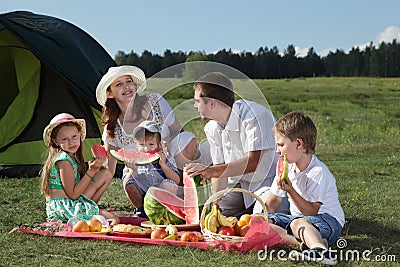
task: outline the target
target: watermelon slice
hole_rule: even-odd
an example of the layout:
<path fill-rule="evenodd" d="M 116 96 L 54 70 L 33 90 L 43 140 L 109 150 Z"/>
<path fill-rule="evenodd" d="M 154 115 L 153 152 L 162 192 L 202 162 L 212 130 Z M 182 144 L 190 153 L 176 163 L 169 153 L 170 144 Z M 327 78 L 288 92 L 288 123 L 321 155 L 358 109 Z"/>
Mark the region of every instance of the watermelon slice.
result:
<path fill-rule="evenodd" d="M 130 149 L 122 148 L 117 151 L 113 150 L 110 151 L 111 155 L 117 159 L 121 161 L 125 161 L 129 159 L 134 159 L 136 165 L 145 165 L 154 163 L 158 161 L 159 157 L 156 153 L 160 151 L 162 149 L 160 148 L 155 150 L 151 152 L 141 152 L 135 149 Z"/>
<path fill-rule="evenodd" d="M 180 198 L 168 191 L 160 188 L 154 187 L 150 187 L 147 192 L 144 199 L 144 209 L 146 214 L 151 222 L 157 225 L 179 224 L 183 224 L 185 216 L 184 211 L 184 201 Z"/>
<path fill-rule="evenodd" d="M 288 167 L 287 154 L 285 154 L 279 158 L 278 163 L 278 176 L 286 182 L 288 181 Z"/>
<path fill-rule="evenodd" d="M 188 176 L 187 172 L 184 172 L 183 180 L 184 186 L 184 208 L 185 218 L 186 224 L 198 224 L 203 207 L 205 203 L 211 195 L 211 184 L 208 179 L 204 184 L 200 184 L 200 182 L 203 178 L 202 175 L 197 175 L 192 178 Z"/>
<path fill-rule="evenodd" d="M 107 152 L 103 145 L 98 144 L 94 144 L 91 149 L 92 155 L 93 153 L 94 158 L 98 158 L 104 160 L 102 167 L 106 167 L 108 165 L 108 161 Z"/>

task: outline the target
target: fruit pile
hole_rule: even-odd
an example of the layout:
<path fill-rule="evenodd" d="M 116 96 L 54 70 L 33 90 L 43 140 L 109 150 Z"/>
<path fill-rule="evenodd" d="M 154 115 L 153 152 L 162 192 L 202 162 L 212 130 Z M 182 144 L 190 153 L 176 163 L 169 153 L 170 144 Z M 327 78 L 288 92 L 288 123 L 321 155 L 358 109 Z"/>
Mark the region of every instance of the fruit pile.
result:
<path fill-rule="evenodd" d="M 213 233 L 217 233 L 218 234 L 228 236 L 237 236 L 244 237 L 250 228 L 251 224 L 250 223 L 252 217 L 255 216 L 265 218 L 261 215 L 255 215 L 245 214 L 241 216 L 239 220 L 233 216 L 227 217 L 222 214 L 217 204 L 213 204 L 211 212 L 206 215 L 204 219 L 204 228 Z"/>
<path fill-rule="evenodd" d="M 178 238 L 178 232 L 177 228 L 173 225 L 169 224 L 164 228 L 154 228 L 152 232 L 151 233 L 151 239 L 156 239 L 173 240 L 177 240 Z"/>
<path fill-rule="evenodd" d="M 172 240 L 188 242 L 197 242 L 202 241 L 202 238 L 197 235 L 196 233 L 188 231 L 183 233 L 179 239 L 177 228 L 173 225 L 169 224 L 164 228 L 157 227 L 153 229 L 153 230 L 150 237 L 152 239 L 157 239 Z"/>
<path fill-rule="evenodd" d="M 73 226 L 72 231 L 73 232 L 101 232 L 103 227 L 101 221 L 100 221 L 97 219 L 93 218 L 86 222 L 84 221 L 79 221 Z"/>
<path fill-rule="evenodd" d="M 138 237 L 156 239 L 171 240 L 187 242 L 195 242 L 204 241 L 203 237 L 195 232 L 188 231 L 184 232 L 179 238 L 177 226 L 170 224 L 165 227 L 154 226 L 150 228 L 147 228 L 129 224 L 116 224 L 111 226 L 111 231 L 104 232 L 107 234 L 113 235 L 117 235 L 123 233 L 132 234 L 132 237 Z M 71 232 L 93 233 L 99 233 L 105 230 L 101 221 L 95 218 L 93 218 L 88 221 L 84 221 L 77 219 L 71 220 L 70 225 L 72 227 Z M 128 235 L 122 235 L 126 237 Z M 106 229 L 110 230 L 110 228 Z"/>

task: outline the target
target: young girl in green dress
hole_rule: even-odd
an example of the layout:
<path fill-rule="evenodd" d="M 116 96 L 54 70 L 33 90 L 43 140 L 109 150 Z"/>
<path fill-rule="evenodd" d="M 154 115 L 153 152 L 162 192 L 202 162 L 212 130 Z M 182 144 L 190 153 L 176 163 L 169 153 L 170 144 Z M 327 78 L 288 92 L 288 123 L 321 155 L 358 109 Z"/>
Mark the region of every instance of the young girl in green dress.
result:
<path fill-rule="evenodd" d="M 97 204 L 100 199 L 112 180 L 112 173 L 107 169 L 100 169 L 104 161 L 97 158 L 88 162 L 88 169 L 86 170 L 82 149 L 82 143 L 86 135 L 86 127 L 85 120 L 81 119 L 75 119 L 72 115 L 65 113 L 56 115 L 44 130 L 43 135 L 44 143 L 49 149 L 48 157 L 41 171 L 41 192 L 46 198 L 46 212 L 48 221 L 59 220 L 66 222 L 72 217 L 76 217 L 82 220 L 87 220 L 91 219 L 93 215 L 101 215 L 108 219 L 112 219 L 118 222 L 118 217 L 104 210 L 100 210 Z"/>

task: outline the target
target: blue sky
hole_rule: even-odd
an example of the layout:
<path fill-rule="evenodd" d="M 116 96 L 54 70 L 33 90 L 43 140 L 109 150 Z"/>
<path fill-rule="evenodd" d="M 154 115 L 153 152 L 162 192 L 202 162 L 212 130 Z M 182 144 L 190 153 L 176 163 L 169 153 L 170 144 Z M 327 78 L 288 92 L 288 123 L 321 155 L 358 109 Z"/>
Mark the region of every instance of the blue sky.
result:
<path fill-rule="evenodd" d="M 128 53 L 132 50 L 140 55 L 145 50 L 162 55 L 166 49 L 176 52 L 202 51 L 212 53 L 225 48 L 235 51 L 255 52 L 261 47 L 271 48 L 276 45 L 281 53 L 292 43 L 300 57 L 311 47 L 320 55 L 326 55 L 329 50 L 341 49 L 347 52 L 351 48 L 357 46 L 363 47 L 371 42 L 378 44 L 382 41 L 391 41 L 395 38 L 400 41 L 400 0 L 371 1 L 359 0 L 288 0 L 282 1 L 256 0 L 252 1 L 214 0 L 191 1 L 133 0 L 96 1 L 84 0 L 0 0 L 0 13 L 21 10 L 57 17 L 68 21 L 83 29 L 98 41 L 113 58 L 119 50 Z"/>

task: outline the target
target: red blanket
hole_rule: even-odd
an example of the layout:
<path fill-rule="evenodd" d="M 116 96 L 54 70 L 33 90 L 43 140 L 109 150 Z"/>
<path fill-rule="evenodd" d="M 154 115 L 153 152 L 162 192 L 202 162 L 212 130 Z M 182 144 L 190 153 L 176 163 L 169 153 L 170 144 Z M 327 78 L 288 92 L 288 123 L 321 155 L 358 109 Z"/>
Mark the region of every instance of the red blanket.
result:
<path fill-rule="evenodd" d="M 276 231 L 272 229 L 264 219 L 258 218 L 252 218 L 251 227 L 241 243 L 233 243 L 229 241 L 223 241 L 217 240 L 211 241 L 191 242 L 187 242 L 171 240 L 125 237 L 109 235 L 84 233 L 78 232 L 73 232 L 66 230 L 56 232 L 52 232 L 41 230 L 34 230 L 18 227 L 20 228 L 14 228 L 11 232 L 18 230 L 19 231 L 30 234 L 36 234 L 46 236 L 50 236 L 70 238 L 93 239 L 108 240 L 112 240 L 126 242 L 133 242 L 145 244 L 159 245 L 160 244 L 167 244 L 177 246 L 187 246 L 196 247 L 202 249 L 212 249 L 228 251 L 248 252 L 252 250 L 261 250 L 265 249 L 265 246 L 270 247 L 283 243 L 283 241 Z M 120 223 L 138 225 L 146 219 L 136 217 L 120 217 Z M 202 234 L 197 231 L 198 236 Z"/>

